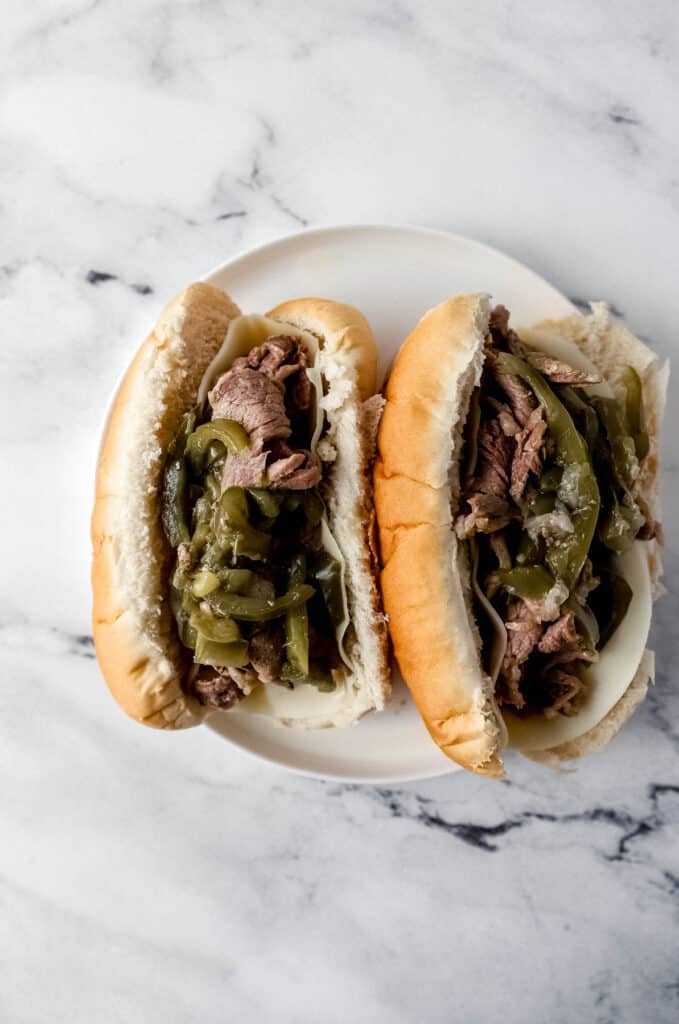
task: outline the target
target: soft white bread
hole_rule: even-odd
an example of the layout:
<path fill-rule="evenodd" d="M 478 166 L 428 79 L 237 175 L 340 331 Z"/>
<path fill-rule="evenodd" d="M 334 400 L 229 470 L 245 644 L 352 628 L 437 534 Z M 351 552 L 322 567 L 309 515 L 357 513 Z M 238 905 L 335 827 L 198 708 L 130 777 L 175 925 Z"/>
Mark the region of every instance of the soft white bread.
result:
<path fill-rule="evenodd" d="M 168 304 L 128 369 L 112 407 L 99 458 L 92 528 L 93 636 L 100 665 L 113 696 L 130 716 L 145 724 L 162 728 L 180 728 L 200 723 L 206 710 L 182 690 L 181 682 L 186 668 L 168 602 L 163 599 L 171 553 L 160 524 L 160 485 L 166 455 L 184 412 L 193 405 L 203 373 L 222 343 L 229 324 L 241 311 L 223 291 L 206 284 L 193 284 Z"/>
<path fill-rule="evenodd" d="M 382 564 L 382 592 L 396 659 L 432 738 L 449 757 L 473 771 L 494 776 L 503 774 L 499 752 L 504 744 L 504 729 L 493 695 L 493 684 L 481 667 L 480 642 L 471 607 L 468 570 L 463 549 L 453 530 L 453 510 L 459 488 L 458 465 L 463 429 L 472 392 L 480 380 L 490 307 L 487 295 L 465 295 L 448 300 L 425 314 L 397 355 L 386 388 L 386 402 L 378 437 L 378 456 L 375 467 L 375 494 Z"/>
<path fill-rule="evenodd" d="M 186 693 L 183 684 L 192 663 L 178 642 L 167 596 L 167 578 L 173 554 L 165 539 L 160 520 L 160 488 L 165 459 L 183 413 L 193 405 L 204 373 L 222 346 L 232 320 L 241 313 L 225 292 L 206 284 L 193 284 L 168 305 L 128 370 L 111 411 L 99 461 L 92 527 L 93 554 L 94 640 L 101 668 L 113 695 L 126 712 L 144 724 L 168 729 L 197 725 L 211 712 Z M 386 630 L 372 569 L 369 536 L 372 503 L 368 464 L 374 426 L 364 400 L 375 388 L 376 345 L 366 321 L 352 308 L 309 298 L 272 310 L 272 319 L 314 332 L 321 344 L 321 372 L 327 376 L 327 412 L 338 454 L 330 482 L 331 514 L 347 564 L 349 599 L 357 627 L 355 699 L 347 721 L 374 707 L 382 707 L 389 688 Z"/>
<path fill-rule="evenodd" d="M 464 295 L 450 299 L 426 314 L 406 341 L 396 359 L 386 390 L 387 403 L 380 429 L 375 474 L 375 494 L 381 548 L 383 596 L 397 660 L 430 733 L 442 750 L 463 766 L 483 775 L 500 776 L 503 771 L 501 753 L 507 734 L 492 693 L 492 684 L 481 668 L 478 635 L 471 606 L 468 566 L 451 524 L 459 493 L 458 466 L 462 430 L 466 419 L 471 392 L 480 379 L 490 306 L 486 295 Z M 577 347 L 619 389 L 619 368 L 632 364 L 642 379 L 651 449 L 640 484 L 644 498 L 654 511 L 657 507 L 658 429 L 662 408 L 663 385 L 654 354 L 621 326 L 610 322 L 605 307 L 597 304 L 591 317 L 575 316 L 519 332 L 526 342 L 539 348 L 556 339 Z M 630 670 L 628 691 L 603 710 L 601 719 L 579 736 L 534 756 L 552 763 L 597 749 L 619 729 L 646 691 L 651 658 L 640 655 Z M 646 545 L 650 572 L 656 578 L 660 565 L 655 542 Z"/>

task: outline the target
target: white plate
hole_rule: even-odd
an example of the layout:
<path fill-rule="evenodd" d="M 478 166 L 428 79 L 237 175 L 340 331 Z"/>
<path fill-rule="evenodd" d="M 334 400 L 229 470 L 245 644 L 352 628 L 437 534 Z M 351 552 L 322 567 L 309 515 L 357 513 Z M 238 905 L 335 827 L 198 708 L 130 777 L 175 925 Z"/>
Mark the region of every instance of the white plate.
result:
<path fill-rule="evenodd" d="M 244 312 L 263 312 L 284 300 L 307 295 L 326 297 L 356 305 L 368 318 L 379 345 L 381 375 L 386 370 L 408 332 L 427 309 L 456 292 L 487 291 L 510 308 L 514 324 L 528 324 L 544 318 L 570 315 L 575 309 L 567 299 L 534 272 L 509 257 L 485 245 L 460 236 L 422 228 L 368 225 L 312 229 L 260 246 L 214 269 L 205 279 L 227 290 Z M 390 706 L 381 714 L 367 716 L 355 726 L 339 730 L 306 731 L 285 729 L 256 714 L 225 713 L 212 716 L 208 726 L 235 745 L 267 761 L 316 777 L 368 783 L 390 783 L 436 777 L 459 769 L 441 753 L 430 738 L 399 676 Z"/>

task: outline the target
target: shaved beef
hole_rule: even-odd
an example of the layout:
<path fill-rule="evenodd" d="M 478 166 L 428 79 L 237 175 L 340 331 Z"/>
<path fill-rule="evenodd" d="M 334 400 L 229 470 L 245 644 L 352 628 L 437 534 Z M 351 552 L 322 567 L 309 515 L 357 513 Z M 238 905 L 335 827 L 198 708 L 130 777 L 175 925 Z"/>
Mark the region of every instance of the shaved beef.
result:
<path fill-rule="evenodd" d="M 200 703 L 207 706 L 224 710 L 230 708 L 245 696 L 244 692 L 230 674 L 232 670 L 202 666 L 192 684 L 193 691 Z"/>
<path fill-rule="evenodd" d="M 476 474 L 467 487 L 465 496 L 469 511 L 461 516 L 458 522 L 458 529 L 466 538 L 476 532 L 491 533 L 503 528 L 510 522 L 513 514 L 508 498 L 513 441 L 503 433 L 498 418 L 482 422 L 478 436 L 478 461 Z"/>
<path fill-rule="evenodd" d="M 500 673 L 498 693 L 498 700 L 502 703 L 509 704 L 518 709 L 524 708 L 526 702 L 521 689 L 523 674 L 523 666 L 538 645 L 542 631 L 542 627 L 533 616 L 527 605 L 520 600 L 514 600 L 509 603 L 506 622 L 507 636 L 507 646 Z"/>
<path fill-rule="evenodd" d="M 521 427 L 525 426 L 530 414 L 536 407 L 536 401 L 530 388 L 517 376 L 502 373 L 497 370 L 493 358 L 489 357 L 487 361 L 489 366 L 494 372 L 495 379 L 507 396 L 512 414 Z"/>
<path fill-rule="evenodd" d="M 538 645 L 539 652 L 547 654 L 552 654 L 576 642 L 577 638 L 573 613 L 569 611 L 562 615 L 546 629 Z"/>
<path fill-rule="evenodd" d="M 541 408 L 537 407 L 530 414 L 524 426 L 515 438 L 516 444 L 511 469 L 511 485 L 510 492 L 513 499 L 518 502 L 523 496 L 528 479 L 529 473 L 539 474 L 541 469 L 541 457 L 540 452 L 547 428 L 547 424 L 543 417 Z"/>
<path fill-rule="evenodd" d="M 577 369 L 562 361 L 544 353 L 531 350 L 525 350 L 525 357 L 528 362 L 554 383 L 580 386 L 588 384 L 600 383 L 602 379 L 599 374 Z"/>
<path fill-rule="evenodd" d="M 499 568 L 506 569 L 511 568 L 512 562 L 505 536 L 501 533 L 496 532 L 489 535 L 489 540 L 490 546 L 498 561 Z"/>
<path fill-rule="evenodd" d="M 225 461 L 222 476 L 221 486 L 223 491 L 232 486 L 245 487 L 252 487 L 263 486 L 266 481 L 266 464 L 269 453 L 265 451 L 257 453 L 251 447 L 241 452 L 228 455 Z"/>
<path fill-rule="evenodd" d="M 284 442 L 277 442 L 273 445 L 271 456 L 273 461 L 268 466 L 268 480 L 271 488 L 291 490 L 304 490 L 314 487 L 320 482 L 322 475 L 321 462 L 317 455 L 307 450 L 293 450 Z"/>
<path fill-rule="evenodd" d="M 247 364 L 250 368 L 259 370 L 277 382 L 281 382 L 299 370 L 302 365 L 306 365 L 306 354 L 300 350 L 297 340 L 288 336 L 280 335 L 267 338 L 265 343 L 252 349 L 247 356 Z"/>
<path fill-rule="evenodd" d="M 252 667 L 260 681 L 266 683 L 279 683 L 284 659 L 284 651 L 285 637 L 283 628 L 279 623 L 273 622 L 259 625 L 253 630 L 249 642 L 249 650 Z"/>
<path fill-rule="evenodd" d="M 564 669 L 554 668 L 545 679 L 547 687 L 547 700 L 542 709 L 546 718 L 551 719 L 560 714 L 570 716 L 576 714 L 582 705 L 586 692 L 586 683 L 577 675 Z"/>
<path fill-rule="evenodd" d="M 294 376 L 287 385 L 286 392 L 291 414 L 307 411 L 311 407 L 312 397 L 312 385 L 306 371 L 308 364 L 308 355 L 306 349 L 297 339 L 284 335 L 269 337 L 264 344 L 251 350 L 244 362 L 252 369 L 256 369 L 265 374 L 277 383 L 281 384 Z"/>
<path fill-rule="evenodd" d="M 509 437 L 513 437 L 519 433 L 521 428 L 512 413 L 509 407 L 506 403 L 498 401 L 492 397 L 488 397 L 487 402 L 496 412 L 499 423 L 504 434 Z"/>
<path fill-rule="evenodd" d="M 508 309 L 503 304 L 498 304 L 493 309 L 490 315 L 489 322 L 489 330 L 493 336 L 502 340 L 506 339 L 509 332 L 509 322 L 510 314 Z"/>
<path fill-rule="evenodd" d="M 275 438 L 286 438 L 290 436 L 291 428 L 285 408 L 282 388 L 265 374 L 246 367 L 239 367 L 230 370 L 221 376 L 208 396 L 214 417 L 235 420 L 250 434 L 252 448 L 259 452 L 265 443 Z"/>

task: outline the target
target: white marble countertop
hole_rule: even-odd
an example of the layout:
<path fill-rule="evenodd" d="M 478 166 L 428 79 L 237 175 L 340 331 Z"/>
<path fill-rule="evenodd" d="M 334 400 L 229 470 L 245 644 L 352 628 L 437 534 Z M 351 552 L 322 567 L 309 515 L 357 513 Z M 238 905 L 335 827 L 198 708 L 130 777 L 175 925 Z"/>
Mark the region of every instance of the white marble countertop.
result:
<path fill-rule="evenodd" d="M 93 660 L 89 621 L 88 540 L 92 467 L 102 413 L 121 360 L 171 294 L 236 251 L 307 224 L 350 221 L 407 222 L 447 228 L 492 243 L 531 265 L 574 299 L 605 298 L 666 355 L 677 345 L 678 89 L 679 44 L 676 5 L 575 0 L 553 4 L 402 2 L 286 3 L 75 0 L 5 1 L 0 42 L 0 238 L 2 527 L 0 741 L 0 1018 L 4 1022 L 398 1022 L 507 1021 L 675 1022 L 679 1017 L 679 713 L 675 645 L 677 627 L 676 406 L 671 407 L 666 446 L 667 595 L 653 628 L 660 669 L 652 695 L 612 747 L 561 778 L 513 757 L 509 783 L 491 783 L 464 774 L 390 790 L 331 784 L 291 776 L 250 760 L 204 729 L 171 736 L 140 729 L 114 707 Z"/>

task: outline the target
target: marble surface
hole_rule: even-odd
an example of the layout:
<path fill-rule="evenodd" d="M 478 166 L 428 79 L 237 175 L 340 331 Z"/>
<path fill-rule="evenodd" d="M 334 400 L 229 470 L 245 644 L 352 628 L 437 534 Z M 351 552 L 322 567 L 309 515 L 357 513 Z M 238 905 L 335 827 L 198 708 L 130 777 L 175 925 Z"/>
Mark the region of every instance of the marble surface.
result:
<path fill-rule="evenodd" d="M 348 221 L 409 222 L 451 229 L 494 244 L 530 264 L 575 300 L 604 297 L 665 355 L 676 351 L 679 296 L 677 288 L 679 19 L 672 0 L 568 3 L 304 2 L 73 0 L 5 1 L 0 19 L 0 309 L 2 313 L 0 447 L 3 482 L 0 595 L 0 1018 L 4 1022 L 345 1022 L 672 1022 L 679 1019 L 679 701 L 677 694 L 677 409 L 672 396 L 667 433 L 666 515 L 668 588 L 653 631 L 660 664 L 655 688 L 631 724 L 607 751 L 562 777 L 510 757 L 510 782 L 491 783 L 464 774 L 386 790 L 300 779 L 250 760 L 204 729 L 177 736 L 142 731 L 116 710 L 98 674 L 89 631 L 88 522 L 98 430 L 113 379 L 162 303 L 187 282 L 241 249 L 306 225 Z"/>

